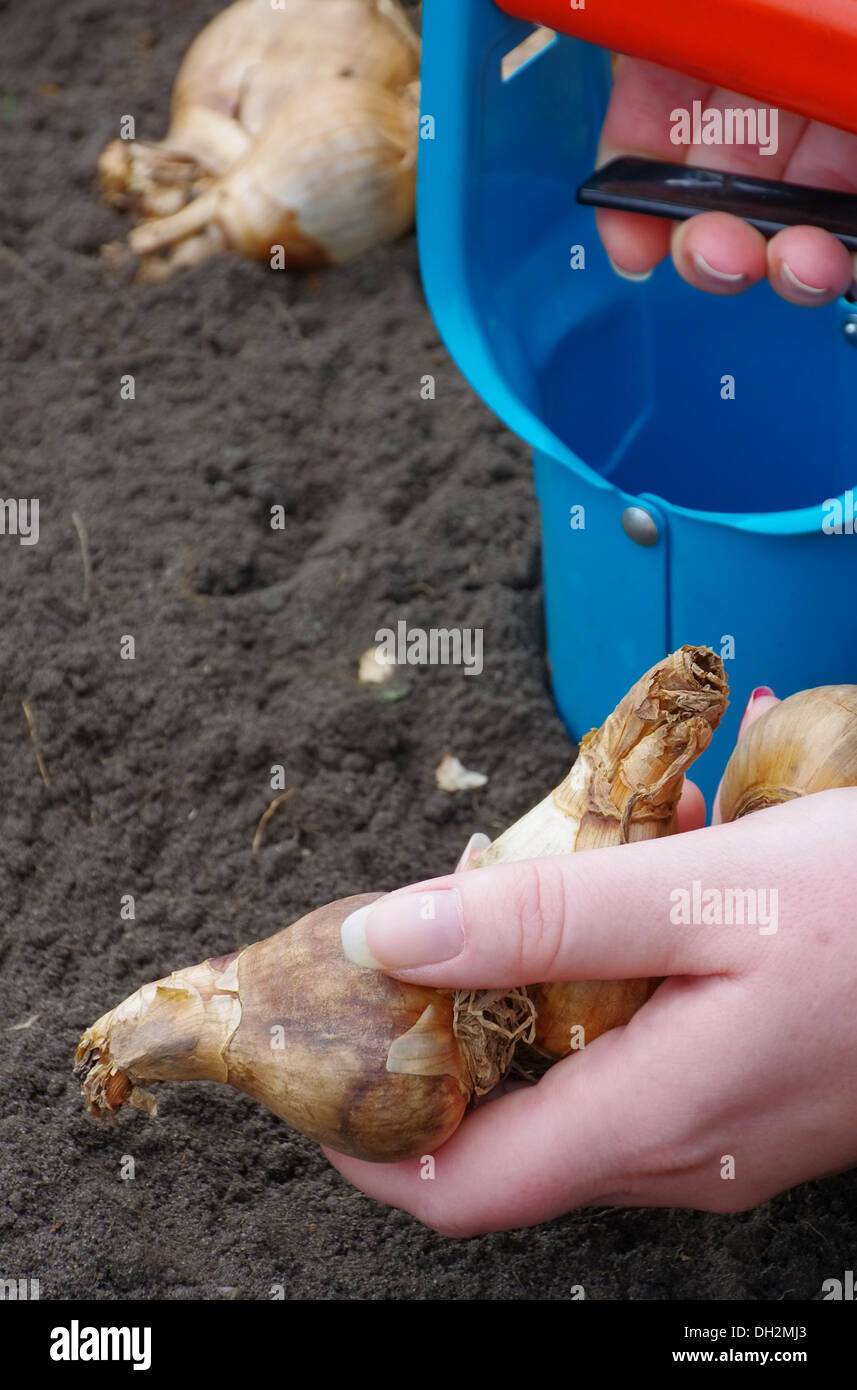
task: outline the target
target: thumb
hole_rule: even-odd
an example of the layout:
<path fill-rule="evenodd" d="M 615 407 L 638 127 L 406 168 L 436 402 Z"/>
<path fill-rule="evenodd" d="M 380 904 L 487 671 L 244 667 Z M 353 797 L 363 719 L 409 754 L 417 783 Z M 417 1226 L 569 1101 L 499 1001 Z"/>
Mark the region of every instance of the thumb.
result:
<path fill-rule="evenodd" d="M 440 987 L 499 988 L 538 982 L 727 972 L 758 949 L 745 933 L 739 946 L 733 932 L 713 932 L 705 925 L 678 925 L 675 917 L 676 889 L 686 892 L 695 881 L 740 883 L 757 877 L 760 859 L 773 883 L 788 870 L 787 838 L 789 805 L 755 813 L 749 822 L 712 827 L 661 839 L 536 860 L 487 867 L 424 882 L 385 896 L 348 917 L 342 927 L 344 950 L 356 964 L 392 971 L 409 980 Z"/>

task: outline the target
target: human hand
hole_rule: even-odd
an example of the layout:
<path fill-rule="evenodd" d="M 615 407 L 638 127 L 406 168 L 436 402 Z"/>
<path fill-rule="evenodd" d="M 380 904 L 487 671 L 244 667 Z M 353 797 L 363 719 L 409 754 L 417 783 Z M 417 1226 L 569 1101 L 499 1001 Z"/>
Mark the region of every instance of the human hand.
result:
<path fill-rule="evenodd" d="M 824 306 L 849 290 L 855 277 L 853 256 L 836 237 L 818 228 L 807 226 L 786 229 L 768 240 L 747 222 L 725 213 L 705 213 L 679 223 L 621 211 L 600 210 L 597 215 L 599 234 L 617 271 L 645 278 L 670 251 L 679 274 L 694 287 L 721 295 L 739 294 L 767 276 L 776 292 L 795 305 Z M 670 140 L 670 113 L 676 108 L 692 110 L 694 100 L 701 100 L 704 109 L 754 104 L 748 99 L 636 58 L 620 59 L 598 154 L 599 167 L 620 154 L 634 154 L 849 192 L 857 192 L 857 136 L 780 110 L 778 153 L 764 156 L 752 145 L 676 147 Z"/>
<path fill-rule="evenodd" d="M 421 895 L 435 893 L 435 926 L 447 924 L 446 962 L 390 972 L 435 987 L 485 988 L 561 979 L 668 977 L 626 1027 L 615 1029 L 552 1067 L 537 1085 L 519 1089 L 472 1111 L 435 1157 L 436 1177 L 425 1181 L 420 1159 L 389 1165 L 366 1163 L 326 1151 L 333 1165 L 370 1196 L 406 1210 L 443 1234 L 461 1236 L 532 1225 L 582 1205 L 680 1206 L 720 1212 L 749 1209 L 797 1183 L 857 1164 L 857 1027 L 857 935 L 844 867 L 851 864 L 857 821 L 857 788 L 823 792 L 743 819 L 649 842 L 447 876 L 381 898 L 368 915 L 365 940 L 377 960 L 411 965 L 420 957 Z M 670 894 L 696 881 L 707 887 L 763 888 L 778 891 L 777 930 L 762 935 L 758 926 L 673 925 Z M 765 694 L 748 710 L 742 729 L 775 701 Z M 698 800 L 690 799 L 683 815 L 698 816 Z M 416 909 L 408 921 L 402 906 L 409 899 Z"/>

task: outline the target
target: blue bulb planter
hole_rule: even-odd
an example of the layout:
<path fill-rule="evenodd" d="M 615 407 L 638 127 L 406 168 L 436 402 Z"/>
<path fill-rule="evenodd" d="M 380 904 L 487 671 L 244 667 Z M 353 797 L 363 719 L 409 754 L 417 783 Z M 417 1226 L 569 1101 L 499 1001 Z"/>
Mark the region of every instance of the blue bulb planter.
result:
<path fill-rule="evenodd" d="M 851 406 L 857 392 L 857 308 L 844 300 L 813 311 L 787 305 L 764 284 L 732 300 L 693 291 L 665 262 L 645 284 L 631 284 L 613 273 L 598 237 L 593 212 L 576 204 L 576 188 L 592 170 L 612 76 L 607 52 L 562 35 L 504 81 L 501 59 L 532 31 L 487 0 L 424 0 L 422 113 L 418 182 L 418 228 L 422 272 L 430 309 L 451 354 L 476 391 L 507 426 L 532 447 L 542 521 L 547 641 L 555 699 L 574 738 L 600 723 L 646 668 L 682 644 L 708 645 L 724 656 L 733 699 L 723 726 L 692 774 L 711 801 L 751 689 L 765 682 L 782 695 L 815 685 L 857 680 L 857 542 L 849 493 L 857 481 Z M 841 517 L 828 503 L 841 498 Z"/>

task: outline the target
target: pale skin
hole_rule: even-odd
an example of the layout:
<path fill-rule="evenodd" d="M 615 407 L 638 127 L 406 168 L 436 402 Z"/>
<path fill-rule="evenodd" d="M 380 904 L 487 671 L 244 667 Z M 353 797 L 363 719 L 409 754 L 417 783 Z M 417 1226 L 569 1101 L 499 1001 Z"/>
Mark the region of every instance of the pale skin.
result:
<path fill-rule="evenodd" d="M 419 1159 L 379 1166 L 325 1151 L 331 1162 L 364 1193 L 412 1214 L 444 1235 L 461 1237 L 534 1225 L 581 1206 L 669 1206 L 722 1212 L 747 1211 L 793 1185 L 857 1165 L 857 948 L 853 896 L 844 884 L 857 833 L 857 789 L 836 789 L 751 815 L 735 824 L 701 827 L 705 808 L 697 788 L 689 786 L 680 808 L 683 834 L 657 841 L 456 874 L 403 889 L 385 901 L 455 888 L 460 896 L 464 949 L 443 964 L 389 972 L 433 986 L 483 988 L 577 978 L 668 977 L 633 1019 L 555 1065 L 537 1085 L 514 1090 L 472 1111 L 436 1156 L 436 1177 L 422 1180 Z M 670 920 L 671 891 L 696 879 L 706 884 L 774 887 L 779 891 L 778 930 L 768 936 L 749 926 L 674 925 Z M 383 964 L 418 954 L 418 932 L 389 929 L 370 912 L 365 930 L 368 947 Z M 749 705 L 741 731 L 777 702 L 765 693 Z"/>
<path fill-rule="evenodd" d="M 421 924 L 403 932 L 370 911 L 365 927 L 366 946 L 390 973 L 431 986 L 480 988 L 582 978 L 668 977 L 633 1019 L 555 1065 L 537 1085 L 517 1089 L 473 1110 L 436 1156 L 436 1177 L 423 1181 L 419 1160 L 380 1166 L 325 1151 L 331 1162 L 366 1194 L 405 1210 L 444 1235 L 464 1236 L 533 1225 L 584 1205 L 667 1206 L 726 1212 L 748 1210 L 799 1183 L 857 1165 L 857 934 L 848 875 L 857 836 L 857 788 L 825 792 L 722 825 L 716 804 L 709 828 L 700 791 L 689 783 L 680 806 L 680 835 L 663 840 L 463 873 L 412 886 L 380 901 L 457 891 L 463 941 L 449 959 L 419 968 Z M 829 303 L 852 287 L 853 258 L 837 239 L 811 226 L 790 229 L 769 240 L 737 218 L 713 213 L 679 224 L 624 213 L 599 212 L 597 226 L 619 272 L 643 275 L 671 253 L 678 272 L 696 288 L 721 295 L 739 294 L 766 277 L 785 300 L 808 307 Z M 622 59 L 602 136 L 599 163 L 621 153 L 636 153 L 857 192 L 857 137 L 780 112 L 779 153 L 769 158 L 744 147 L 685 149 L 670 144 L 668 113 L 676 107 L 735 105 L 735 95 L 637 60 Z M 778 889 L 778 931 L 767 936 L 748 926 L 674 925 L 670 919 L 671 892 L 692 882 Z M 741 733 L 777 701 L 764 687 L 746 708 Z"/>
<path fill-rule="evenodd" d="M 850 289 L 854 275 L 851 253 L 833 236 L 814 227 L 789 228 L 767 241 L 759 231 L 737 218 L 721 213 L 700 215 L 681 224 L 612 210 L 598 212 L 598 228 L 607 251 L 617 268 L 633 274 L 649 272 L 670 253 L 678 272 L 693 286 L 720 295 L 738 295 L 767 276 L 777 293 L 790 302 L 808 307 L 826 305 Z M 620 154 L 630 153 L 850 192 L 857 192 L 857 137 L 780 110 L 777 154 L 763 155 L 751 146 L 677 147 L 670 142 L 670 112 L 676 108 L 692 109 L 693 100 L 701 100 L 704 108 L 756 105 L 755 101 L 639 60 L 626 58 L 619 62 L 612 99 L 604 124 L 598 158 L 601 164 Z"/>

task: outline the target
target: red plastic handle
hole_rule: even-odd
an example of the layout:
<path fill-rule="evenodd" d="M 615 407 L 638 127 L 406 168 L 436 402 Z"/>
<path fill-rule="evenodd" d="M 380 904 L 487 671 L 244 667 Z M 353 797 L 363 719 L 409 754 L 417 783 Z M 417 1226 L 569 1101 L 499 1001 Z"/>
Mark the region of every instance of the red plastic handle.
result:
<path fill-rule="evenodd" d="M 857 133 L 857 0 L 585 0 L 585 8 L 575 8 L 572 0 L 496 0 L 500 8 L 510 14 L 618 52 L 644 58 L 775 106 Z"/>

